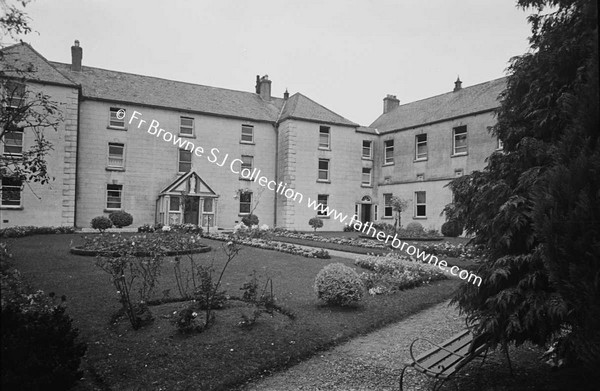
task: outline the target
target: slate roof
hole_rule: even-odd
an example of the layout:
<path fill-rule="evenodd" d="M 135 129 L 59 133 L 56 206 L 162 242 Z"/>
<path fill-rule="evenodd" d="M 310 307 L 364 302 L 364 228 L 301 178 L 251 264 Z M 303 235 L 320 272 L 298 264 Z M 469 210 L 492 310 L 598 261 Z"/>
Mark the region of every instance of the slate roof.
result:
<path fill-rule="evenodd" d="M 316 122 L 350 126 L 354 127 L 358 127 L 359 125 L 335 113 L 300 93 L 296 93 L 289 97 L 282 111 L 280 121 L 287 119 L 298 119 Z"/>
<path fill-rule="evenodd" d="M 147 76 L 83 66 L 81 72 L 70 70 L 70 64 L 50 62 L 57 69 L 70 79 L 82 86 L 82 94 L 84 98 L 136 104 L 231 117 L 275 123 L 290 118 L 341 125 L 354 126 L 358 125 L 322 106 L 301 94 L 295 93 L 284 106 L 284 99 L 273 97 L 271 101 L 265 101 L 257 93 L 232 90 L 182 82 Z"/>
<path fill-rule="evenodd" d="M 501 78 L 464 88 L 460 90 L 401 105 L 376 119 L 369 127 L 378 129 L 380 132 L 384 132 L 409 128 L 484 111 L 493 110 L 499 106 L 498 96 L 506 87 L 506 77 Z"/>
<path fill-rule="evenodd" d="M 1 49 L 3 60 L 0 64 L 0 68 L 5 75 L 19 78 L 24 77 L 29 80 L 35 81 L 76 87 L 75 83 L 64 76 L 41 55 L 36 51 L 27 43 L 20 43 Z"/>

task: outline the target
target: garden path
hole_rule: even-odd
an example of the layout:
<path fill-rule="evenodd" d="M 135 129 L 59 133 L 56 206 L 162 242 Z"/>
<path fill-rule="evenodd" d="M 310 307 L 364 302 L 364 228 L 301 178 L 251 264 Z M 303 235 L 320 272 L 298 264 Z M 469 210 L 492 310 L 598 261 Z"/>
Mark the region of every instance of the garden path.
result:
<path fill-rule="evenodd" d="M 422 337 L 438 342 L 442 341 L 464 328 L 464 320 L 454 307 L 449 307 L 449 302 L 444 302 L 407 318 L 399 322 L 364 336 L 358 337 L 288 369 L 248 384 L 241 389 L 248 391 L 321 390 L 347 391 L 356 390 L 397 390 L 400 373 L 403 367 L 403 363 L 409 359 L 409 345 L 414 339 Z M 426 389 L 430 381 L 424 375 L 416 376 L 410 371 L 404 386 L 408 389 Z"/>

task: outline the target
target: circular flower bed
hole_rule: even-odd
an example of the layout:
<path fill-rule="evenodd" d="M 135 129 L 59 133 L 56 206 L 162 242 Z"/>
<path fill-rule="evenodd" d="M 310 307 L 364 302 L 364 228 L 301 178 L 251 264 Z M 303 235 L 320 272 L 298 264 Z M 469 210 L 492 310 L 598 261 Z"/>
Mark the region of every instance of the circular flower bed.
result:
<path fill-rule="evenodd" d="M 83 245 L 70 248 L 71 253 L 78 255 L 91 256 L 102 255 L 117 256 L 123 252 L 123 248 L 126 248 L 128 253 L 138 256 L 147 256 L 151 255 L 148 249 L 152 249 L 160 251 L 161 255 L 168 256 L 196 253 L 202 253 L 211 251 L 211 247 L 202 243 L 199 235 L 194 235 L 178 233 L 153 233 L 124 237 L 120 234 L 102 234 L 84 238 L 85 241 Z"/>

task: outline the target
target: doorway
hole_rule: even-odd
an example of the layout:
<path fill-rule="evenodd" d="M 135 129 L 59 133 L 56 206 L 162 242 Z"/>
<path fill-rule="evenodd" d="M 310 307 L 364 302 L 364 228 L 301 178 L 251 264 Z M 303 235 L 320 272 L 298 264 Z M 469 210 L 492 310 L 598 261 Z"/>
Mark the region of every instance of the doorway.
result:
<path fill-rule="evenodd" d="M 184 223 L 196 224 L 197 225 L 199 221 L 199 201 L 200 201 L 199 197 L 185 197 L 184 216 Z"/>
<path fill-rule="evenodd" d="M 367 204 L 363 203 L 362 205 L 361 203 L 361 222 L 364 223 L 370 222 L 372 220 L 371 213 L 371 204 Z"/>

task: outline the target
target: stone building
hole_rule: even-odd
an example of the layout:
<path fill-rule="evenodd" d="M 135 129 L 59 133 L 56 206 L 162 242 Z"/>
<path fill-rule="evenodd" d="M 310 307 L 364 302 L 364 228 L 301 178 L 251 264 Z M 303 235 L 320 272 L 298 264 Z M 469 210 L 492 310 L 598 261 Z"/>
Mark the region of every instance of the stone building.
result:
<path fill-rule="evenodd" d="M 333 112 L 300 93 L 271 96 L 271 79 L 257 76 L 254 92 L 236 91 L 90 67 L 82 65 L 83 51 L 77 40 L 73 48 L 71 65 L 47 61 L 26 43 L 3 49 L 21 61 L 34 63 L 36 71 L 26 85 L 43 90 L 64 104 L 67 120 L 52 140 L 56 148 L 49 157 L 51 176 L 57 178 L 46 188 L 36 190 L 41 200 L 34 198 L 27 186 L 22 186 L 18 206 L 4 194 L 12 182 L 2 179 L 2 227 L 18 225 L 74 225 L 88 228 L 91 218 L 117 210 L 125 210 L 134 216 L 134 225 L 159 222 L 167 224 L 183 222 L 228 229 L 251 212 L 259 216 L 261 224 L 301 230 L 309 229 L 308 220 L 316 215 L 324 220 L 324 230 L 340 230 L 354 216 L 363 221 L 391 221 L 389 201 L 393 194 L 410 200 L 411 206 L 403 215 L 402 222 L 419 221 L 423 226 L 439 228 L 445 218 L 439 214 L 452 197 L 445 185 L 454 177 L 483 167 L 487 156 L 499 146 L 486 130 L 494 123 L 493 110 L 498 104 L 496 97 L 504 87 L 504 78 L 462 89 L 458 80 L 454 92 L 403 105 L 392 95 L 384 98 L 384 113 L 368 127 L 361 126 Z M 27 133 L 21 139 L 27 143 Z"/>

